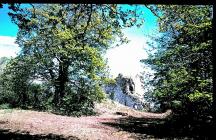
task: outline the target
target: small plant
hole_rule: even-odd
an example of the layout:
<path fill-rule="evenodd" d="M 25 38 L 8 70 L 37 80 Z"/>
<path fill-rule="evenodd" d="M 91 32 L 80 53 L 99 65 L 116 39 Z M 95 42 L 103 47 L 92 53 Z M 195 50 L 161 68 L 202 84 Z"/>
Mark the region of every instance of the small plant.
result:
<path fill-rule="evenodd" d="M 114 100 L 114 94 L 116 93 L 112 92 L 110 94 L 110 99 L 113 100 Z"/>
<path fill-rule="evenodd" d="M 0 109 L 10 109 L 11 108 L 9 104 L 7 103 L 2 104 L 0 105 Z"/>

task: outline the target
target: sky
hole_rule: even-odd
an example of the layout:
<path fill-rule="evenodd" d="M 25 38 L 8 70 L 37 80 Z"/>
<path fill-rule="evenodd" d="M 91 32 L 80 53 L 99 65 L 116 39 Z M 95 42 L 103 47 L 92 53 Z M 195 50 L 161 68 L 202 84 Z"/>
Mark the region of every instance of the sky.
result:
<path fill-rule="evenodd" d="M 139 61 L 142 59 L 147 58 L 147 54 L 144 50 L 144 48 L 149 46 L 145 42 L 150 39 L 145 35 L 151 35 L 151 34 L 156 32 L 157 30 L 157 22 L 156 24 L 157 19 L 148 9 L 143 7 L 143 13 L 144 21 L 145 19 L 144 25 L 139 28 L 135 27 L 122 30 L 125 35 L 130 41 L 128 44 L 124 44 L 118 47 L 113 48 L 108 50 L 105 56 L 108 60 L 108 65 L 110 70 L 110 74 L 114 77 L 115 77 L 120 73 L 121 73 L 126 76 L 130 77 L 134 77 L 138 74 L 143 71 L 143 67 L 142 65 Z M 8 9 L 6 5 L 4 5 L 4 7 L 0 9 L 0 57 L 5 56 L 10 57 L 14 57 L 19 53 L 20 49 L 17 44 L 15 44 L 16 35 L 18 31 L 18 28 L 16 24 L 12 23 L 10 18 L 7 14 L 9 10 Z M 125 5 L 123 5 L 123 7 L 128 7 Z"/>

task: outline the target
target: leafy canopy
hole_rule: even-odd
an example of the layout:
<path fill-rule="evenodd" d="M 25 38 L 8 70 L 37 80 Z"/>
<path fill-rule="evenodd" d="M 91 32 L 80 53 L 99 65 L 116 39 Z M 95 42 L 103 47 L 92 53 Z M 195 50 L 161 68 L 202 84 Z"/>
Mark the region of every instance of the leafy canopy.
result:
<path fill-rule="evenodd" d="M 14 70 L 18 71 L 25 76 L 16 80 L 19 84 L 25 84 L 26 88 L 24 88 L 22 94 L 15 90 L 12 92 L 18 96 L 24 95 L 20 98 L 24 99 L 18 104 L 25 104 L 26 102 L 27 96 L 31 97 L 37 92 L 44 92 L 48 89 L 50 89 L 46 98 L 44 98 L 46 106 L 43 108 L 53 108 L 56 112 L 70 115 L 70 114 L 75 112 L 76 115 L 85 114 L 90 114 L 94 105 L 93 101 L 99 101 L 104 97 L 101 86 L 107 80 L 106 65 L 102 55 L 116 42 L 119 44 L 127 42 L 127 41 L 120 29 L 136 25 L 139 26 L 141 20 L 137 20 L 139 17 L 136 11 L 127 10 L 115 4 L 101 4 L 103 5 L 95 4 L 31 4 L 31 8 L 20 8 L 20 4 L 16 4 L 11 7 L 12 11 L 8 14 L 11 16 L 13 22 L 18 25 L 19 29 L 17 36 L 17 43 L 21 49 L 20 55 L 16 58 L 17 64 L 13 64 L 12 67 L 8 67 L 9 71 Z M 43 90 L 34 91 L 36 85 L 29 82 L 30 78 L 34 78 L 33 83 L 36 81 L 42 81 L 40 85 Z M 14 73 L 8 73 L 8 82 L 17 88 L 19 88 L 14 79 L 13 80 Z M 24 66 L 16 68 L 19 64 Z M 39 95 L 43 93 L 36 93 Z"/>

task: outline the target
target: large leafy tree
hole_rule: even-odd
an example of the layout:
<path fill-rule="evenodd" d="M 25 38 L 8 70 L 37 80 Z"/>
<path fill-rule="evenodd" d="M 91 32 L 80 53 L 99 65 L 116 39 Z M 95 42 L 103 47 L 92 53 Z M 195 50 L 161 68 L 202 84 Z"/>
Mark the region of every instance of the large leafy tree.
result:
<path fill-rule="evenodd" d="M 175 6 L 177 5 L 163 6 L 159 5 L 154 7 L 148 7 L 157 17 L 158 15 L 160 31 L 163 34 L 155 40 L 159 44 L 156 53 L 152 54 L 149 58 L 143 61 L 145 64 L 150 65 L 155 72 L 154 79 L 149 83 L 155 87 L 152 93 L 160 102 L 163 108 L 172 108 L 176 114 L 186 115 L 189 118 L 199 120 L 199 118 L 206 119 L 214 109 L 212 106 L 213 96 L 212 71 L 213 67 L 212 62 L 212 27 L 213 11 L 212 6 L 207 5 L 203 6 L 202 5 L 192 6 Z"/>
<path fill-rule="evenodd" d="M 110 5 L 105 4 L 101 5 L 93 4 L 35 4 L 26 9 L 21 8 L 17 5 L 13 6 L 12 11 L 9 15 L 11 16 L 13 22 L 17 24 L 19 28 L 19 31 L 17 37 L 17 43 L 22 49 L 19 57 L 23 59 L 32 58 L 34 66 L 34 73 L 30 73 L 30 77 L 42 80 L 52 86 L 54 90 L 53 100 L 52 101 L 57 109 L 61 109 L 65 111 L 71 111 L 78 110 L 84 106 L 88 107 L 92 107 L 93 101 L 98 100 L 102 97 L 102 93 L 100 86 L 106 76 L 105 71 L 105 63 L 103 59 L 103 55 L 108 48 L 115 42 L 122 43 L 127 42 L 121 31 L 122 28 L 129 27 L 135 25 L 139 26 L 141 24 L 140 20 L 136 20 L 137 16 L 137 13 L 131 10 L 126 10 L 114 4 Z"/>

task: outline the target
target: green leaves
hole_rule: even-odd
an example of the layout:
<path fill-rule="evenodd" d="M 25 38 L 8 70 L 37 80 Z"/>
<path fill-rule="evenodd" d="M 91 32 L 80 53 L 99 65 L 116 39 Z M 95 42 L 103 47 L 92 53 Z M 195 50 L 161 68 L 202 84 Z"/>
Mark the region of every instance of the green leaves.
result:
<path fill-rule="evenodd" d="M 197 91 L 199 90 L 195 90 L 194 92 L 188 95 L 189 100 L 192 102 L 198 102 L 202 100 L 206 100 L 210 102 L 212 102 L 212 93 L 202 92 Z"/>
<path fill-rule="evenodd" d="M 40 107 L 50 109 L 51 106 L 58 112 L 65 113 L 69 115 L 73 112 L 80 114 L 90 112 L 93 110 L 93 101 L 100 101 L 104 96 L 101 86 L 106 80 L 107 75 L 106 70 L 106 64 L 102 56 L 113 43 L 115 41 L 122 43 L 127 43 L 128 41 L 120 30 L 126 26 L 130 27 L 134 25 L 138 22 L 137 18 L 139 17 L 136 10 L 124 10 L 115 4 L 109 5 L 105 4 L 101 5 L 93 4 L 33 4 L 28 8 L 15 8 L 19 5 L 15 5 L 14 10 L 10 15 L 13 22 L 19 26 L 19 30 L 17 38 L 17 43 L 21 49 L 20 55 L 9 63 L 7 67 L 7 73 L 5 78 L 8 79 L 7 85 L 5 89 L 11 92 L 10 94 L 15 93 L 18 97 L 19 101 L 18 105 L 22 105 L 26 106 L 31 100 L 41 98 L 43 106 L 35 105 L 33 107 Z M 38 91 L 36 90 L 37 86 L 30 82 L 39 79 L 43 81 L 38 88 Z M 47 97 L 42 97 L 41 92 L 45 92 L 49 88 Z M 18 90 L 20 86 L 24 87 L 21 91 Z M 33 96 L 37 93 L 38 96 Z"/>
<path fill-rule="evenodd" d="M 207 5 L 203 6 L 181 6 L 173 5 L 167 6 L 161 5 L 156 8 L 157 12 L 163 13 L 159 20 L 161 31 L 163 35 L 155 40 L 158 44 L 157 48 L 158 48 L 157 52 L 144 61 L 143 62 L 151 66 L 151 68 L 155 71 L 154 78 L 149 84 L 154 85 L 154 90 L 151 92 L 161 104 L 162 109 L 171 107 L 174 111 L 180 115 L 184 115 L 193 114 L 190 119 L 193 119 L 202 117 L 206 118 L 205 114 L 209 115 L 211 109 L 213 92 L 212 89 L 212 59 L 210 59 L 212 56 L 212 20 L 212 7 Z M 169 106 L 163 105 L 168 104 Z"/>

